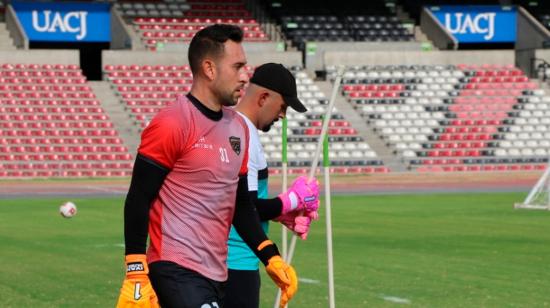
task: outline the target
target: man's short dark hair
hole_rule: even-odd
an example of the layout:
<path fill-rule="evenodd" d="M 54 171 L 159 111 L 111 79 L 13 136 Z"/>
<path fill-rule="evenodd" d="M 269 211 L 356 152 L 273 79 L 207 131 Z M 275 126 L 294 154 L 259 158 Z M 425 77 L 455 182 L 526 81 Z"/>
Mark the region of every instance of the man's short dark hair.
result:
<path fill-rule="evenodd" d="M 215 25 L 208 26 L 197 32 L 191 41 L 188 51 L 188 59 L 191 70 L 193 74 L 196 74 L 199 70 L 202 61 L 206 56 L 210 56 L 216 58 L 222 55 L 224 51 L 224 44 L 228 39 L 237 43 L 241 43 L 243 38 L 243 30 L 237 26 L 226 24 L 213 24 Z"/>

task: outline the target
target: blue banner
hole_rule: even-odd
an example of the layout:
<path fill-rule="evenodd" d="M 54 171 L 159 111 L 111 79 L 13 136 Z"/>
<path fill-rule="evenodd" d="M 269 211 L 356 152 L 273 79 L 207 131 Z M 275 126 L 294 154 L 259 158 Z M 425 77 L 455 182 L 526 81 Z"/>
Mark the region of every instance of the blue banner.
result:
<path fill-rule="evenodd" d="M 429 8 L 432 13 L 460 43 L 511 43 L 516 41 L 516 8 L 512 6 L 479 6 L 474 5 L 470 6 L 434 6 Z"/>
<path fill-rule="evenodd" d="M 111 42 L 110 17 L 110 3 L 58 2 L 14 2 L 11 3 L 21 24 L 25 31 L 29 41 L 83 42 Z"/>

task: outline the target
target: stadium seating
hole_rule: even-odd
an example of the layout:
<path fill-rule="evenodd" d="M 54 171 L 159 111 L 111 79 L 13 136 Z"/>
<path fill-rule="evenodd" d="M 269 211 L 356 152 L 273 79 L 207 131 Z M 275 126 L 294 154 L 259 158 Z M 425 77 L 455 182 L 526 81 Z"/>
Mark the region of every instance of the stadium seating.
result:
<path fill-rule="evenodd" d="M 173 102 L 177 95 L 185 94 L 190 90 L 192 81 L 192 74 L 188 65 L 105 65 L 104 70 L 106 79 L 110 81 L 113 88 L 131 115 L 136 125 L 142 128 L 146 126 L 155 113 L 165 106 Z M 310 165 L 322 124 L 321 116 L 325 113 L 327 101 L 324 95 L 304 71 L 298 68 L 294 68 L 299 96 L 309 109 L 308 114 L 299 114 L 290 109 L 288 113 L 288 151 L 289 165 L 293 168 L 293 172 L 302 172 Z M 329 134 L 332 148 L 330 155 L 334 167 L 340 172 L 389 172 L 377 156 L 343 117 L 341 114 L 335 113 L 330 124 Z M 281 144 L 282 126 L 279 120 L 267 134 L 261 134 L 261 138 L 269 164 L 273 172 L 278 172 L 281 165 Z M 254 67 L 246 66 L 250 76 L 253 72 Z"/>
<path fill-rule="evenodd" d="M 189 42 L 197 31 L 211 24 L 218 23 L 236 24 L 244 30 L 244 40 L 248 42 L 262 42 L 269 41 L 269 38 L 252 15 L 246 8 L 243 2 L 238 0 L 219 2 L 212 1 L 190 2 L 127 2 L 117 3 L 115 6 L 139 35 L 144 45 L 150 50 L 156 50 L 158 44 L 170 42 Z"/>
<path fill-rule="evenodd" d="M 158 43 L 175 42 L 189 42 L 197 31 L 209 25 L 216 23 L 225 23 L 238 25 L 244 30 L 244 41 L 251 41 L 262 42 L 269 41 L 269 38 L 254 19 L 245 19 L 239 18 L 235 19 L 229 18 L 212 18 L 208 17 L 182 18 L 140 18 L 133 19 L 133 26 L 139 34 L 144 44 L 151 50 L 155 50 Z"/>
<path fill-rule="evenodd" d="M 547 117 L 550 113 L 550 97 L 518 69 L 512 66 L 476 65 L 434 66 L 378 66 L 349 68 L 344 77 L 342 92 L 356 109 L 397 154 L 414 170 L 425 171 L 531 170 L 544 168 L 550 148 L 546 138 L 550 137 L 550 122 Z M 334 78 L 334 68 L 329 68 L 329 75 Z"/>
<path fill-rule="evenodd" d="M 286 15 L 281 17 L 282 28 L 287 38 L 302 50 L 306 41 L 331 41 L 335 42 L 344 41 L 411 41 L 415 39 L 409 30 L 405 29 L 395 16 L 358 16 L 354 15 L 350 16 L 340 17 L 333 15 L 326 16 L 306 15 Z"/>
<path fill-rule="evenodd" d="M 109 118 L 94 95 L 80 69 L 77 65 L 1 64 L 0 69 L 0 178 L 27 177 L 68 177 L 129 176 L 132 166 L 132 159 Z"/>
<path fill-rule="evenodd" d="M 146 1 L 120 2 L 115 4 L 115 8 L 124 16 L 128 18 L 141 17 L 185 17 L 190 18 L 199 17 L 222 18 L 246 18 L 251 17 L 251 13 L 246 9 L 245 4 L 242 0 L 216 1 L 201 0 L 199 1 Z"/>
<path fill-rule="evenodd" d="M 306 42 L 341 42 L 364 41 L 411 41 L 415 39 L 413 35 L 395 15 L 395 1 L 369 1 L 369 5 L 365 5 L 363 1 L 346 1 L 345 6 L 337 2 L 330 2 L 319 5 L 310 1 L 286 1 L 282 0 L 279 7 L 269 7 L 269 11 L 281 26 L 283 32 L 286 38 L 291 41 L 293 45 L 303 50 Z"/>
<path fill-rule="evenodd" d="M 185 12 L 191 10 L 191 5 L 185 1 L 179 2 L 158 1 L 156 2 L 152 1 L 142 2 L 134 1 L 136 2 L 119 2 L 115 3 L 115 8 L 124 16 L 128 18 L 143 17 L 183 17 Z"/>

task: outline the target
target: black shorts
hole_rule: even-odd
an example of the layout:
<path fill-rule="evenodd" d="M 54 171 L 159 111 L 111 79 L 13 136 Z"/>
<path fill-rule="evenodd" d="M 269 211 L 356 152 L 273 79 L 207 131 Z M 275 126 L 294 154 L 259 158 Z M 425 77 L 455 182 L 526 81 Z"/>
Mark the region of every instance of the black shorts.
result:
<path fill-rule="evenodd" d="M 183 267 L 175 263 L 166 261 L 160 261 L 149 264 L 149 276 L 150 280 L 159 300 L 160 306 L 164 308 L 222 308 L 221 300 L 223 298 L 225 282 L 220 282 L 209 279 L 198 273 Z"/>
<path fill-rule="evenodd" d="M 259 270 L 236 270 L 228 269 L 228 278 L 225 289 L 225 296 L 223 300 L 223 308 L 259 308 L 260 277 Z"/>

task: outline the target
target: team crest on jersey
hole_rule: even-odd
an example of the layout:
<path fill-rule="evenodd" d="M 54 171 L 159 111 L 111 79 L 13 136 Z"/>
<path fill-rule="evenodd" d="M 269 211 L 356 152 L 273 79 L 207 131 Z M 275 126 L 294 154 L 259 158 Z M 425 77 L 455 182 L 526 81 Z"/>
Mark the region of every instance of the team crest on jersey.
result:
<path fill-rule="evenodd" d="M 229 141 L 232 148 L 237 155 L 240 155 L 241 149 L 241 144 L 240 139 L 239 137 L 231 136 L 230 138 L 229 136 Z"/>

